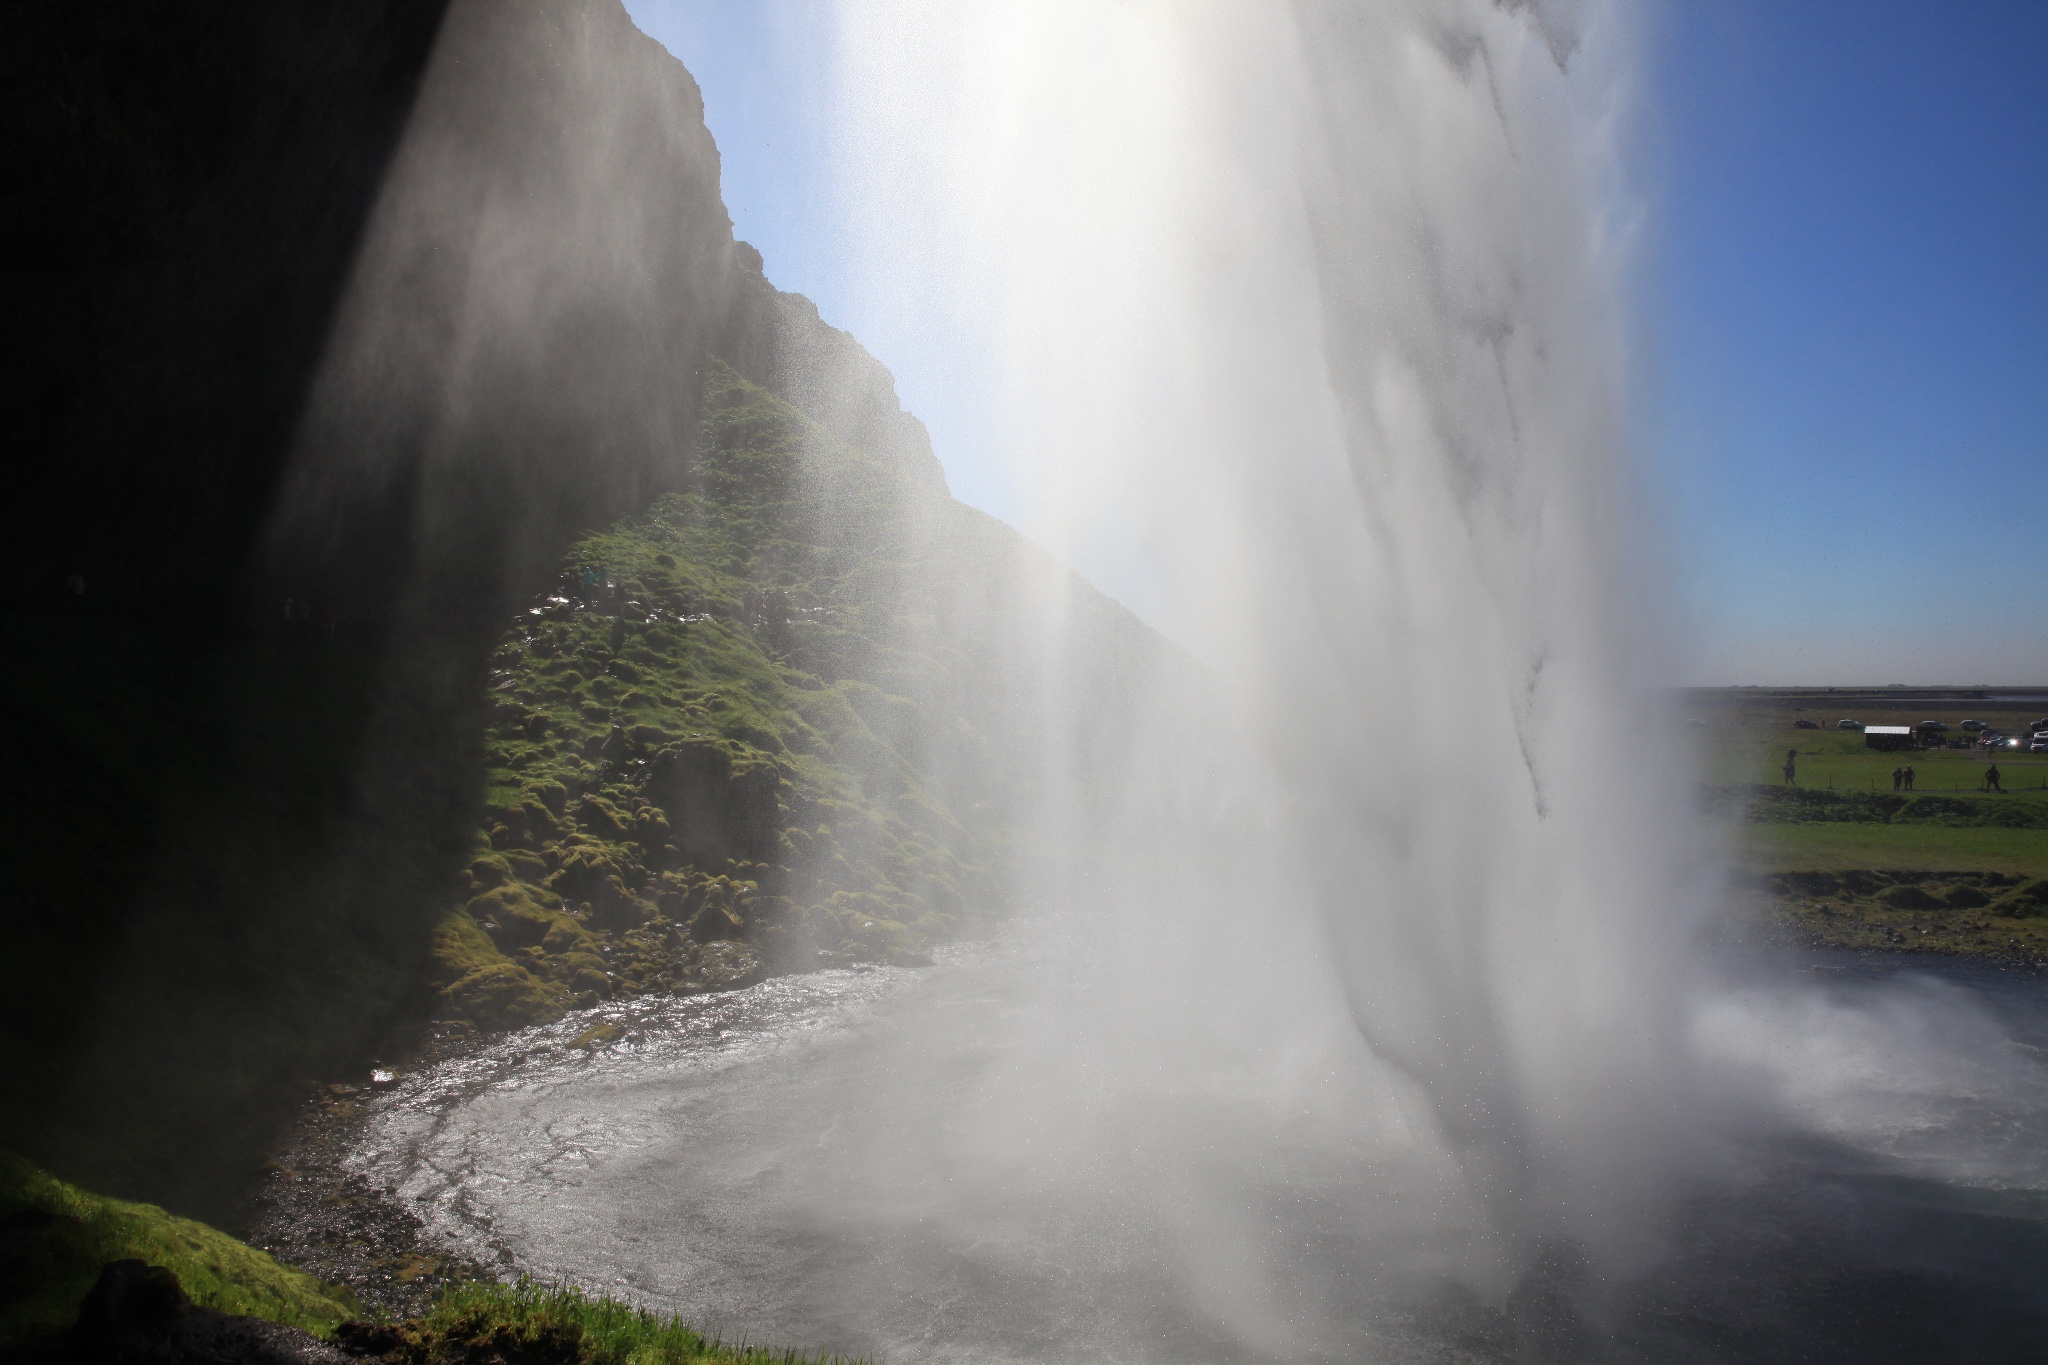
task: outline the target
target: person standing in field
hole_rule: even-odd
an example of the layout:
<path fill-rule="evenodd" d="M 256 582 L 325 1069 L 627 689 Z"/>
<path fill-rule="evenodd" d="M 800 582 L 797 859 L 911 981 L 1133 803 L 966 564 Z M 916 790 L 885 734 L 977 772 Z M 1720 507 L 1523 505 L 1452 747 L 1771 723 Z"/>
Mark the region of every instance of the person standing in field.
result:
<path fill-rule="evenodd" d="M 2001 783 L 2001 775 L 1997 766 L 1994 764 L 1987 769 L 1985 776 L 1985 791 L 1990 792 L 1996 792 L 2003 795 Z"/>
<path fill-rule="evenodd" d="M 1903 781 L 1904 789 L 1909 792 L 1914 789 L 1915 775 L 1914 769 L 1909 765 L 1903 769 Z"/>
<path fill-rule="evenodd" d="M 1795 785 L 1797 749 L 1787 749 L 1783 768 L 1784 782 L 1788 785 Z"/>
<path fill-rule="evenodd" d="M 1903 769 L 1896 767 L 1891 774 L 1892 788 L 1895 792 L 1900 790 L 1903 782 Z"/>

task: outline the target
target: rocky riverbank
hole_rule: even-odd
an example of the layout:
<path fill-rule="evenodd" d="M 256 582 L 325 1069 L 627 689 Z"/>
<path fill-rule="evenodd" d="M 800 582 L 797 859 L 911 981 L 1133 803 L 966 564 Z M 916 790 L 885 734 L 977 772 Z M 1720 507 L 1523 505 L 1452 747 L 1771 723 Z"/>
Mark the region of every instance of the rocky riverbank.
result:
<path fill-rule="evenodd" d="M 424 1237 L 424 1222 L 397 1198 L 350 1169 L 345 1161 L 359 1134 L 369 1100 L 396 1080 L 397 1071 L 380 1066 L 355 1080 L 321 1085 L 308 1095 L 251 1193 L 246 1231 L 249 1242 L 284 1263 L 334 1284 L 345 1286 L 371 1315 L 388 1321 L 415 1318 L 427 1313 L 446 1290 L 459 1284 L 497 1280 L 495 1269 L 456 1258 Z M 443 1028 L 432 1031 L 397 1066 L 427 1066 L 459 1052 L 472 1036 L 467 1028 Z"/>
<path fill-rule="evenodd" d="M 2048 881 L 1992 872 L 1925 873 L 1916 871 L 1849 870 L 1774 873 L 1752 878 L 1740 892 L 1756 917 L 1790 940 L 1809 946 L 1972 957 L 2017 964 L 2048 966 Z"/>

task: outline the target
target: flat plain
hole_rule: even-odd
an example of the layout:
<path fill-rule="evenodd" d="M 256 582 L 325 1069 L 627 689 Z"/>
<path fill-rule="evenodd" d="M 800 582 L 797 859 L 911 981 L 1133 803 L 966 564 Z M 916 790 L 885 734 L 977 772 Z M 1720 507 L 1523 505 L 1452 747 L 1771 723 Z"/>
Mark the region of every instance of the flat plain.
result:
<path fill-rule="evenodd" d="M 1748 825 L 1743 831 L 1737 860 L 1744 869 L 1761 872 L 1873 869 L 1937 872 L 1958 871 L 1993 871 L 2033 877 L 2048 876 L 2048 830 L 2028 830 L 1817 822 Z"/>
<path fill-rule="evenodd" d="M 1843 689 L 1700 688 L 1684 693 L 1684 723 L 1697 742 L 1709 791 L 1733 820 L 1727 829 L 1742 893 L 1758 914 L 1807 942 L 2048 961 L 2048 754 L 2027 752 L 2027 738 L 2048 716 L 2048 689 L 2019 687 Z M 1888 752 L 1868 749 L 1861 725 L 1917 725 L 1931 719 L 1948 725 L 1942 740 L 1964 739 L 1963 720 L 1978 720 L 2021 741 L 2021 748 L 1942 747 Z M 1910 766 L 1915 773 L 1911 792 L 1894 785 L 1893 771 Z M 1787 785 L 1783 770 L 1789 750 L 1794 758 L 1794 780 Z M 2001 791 L 1991 790 L 1987 779 L 1995 766 Z"/>

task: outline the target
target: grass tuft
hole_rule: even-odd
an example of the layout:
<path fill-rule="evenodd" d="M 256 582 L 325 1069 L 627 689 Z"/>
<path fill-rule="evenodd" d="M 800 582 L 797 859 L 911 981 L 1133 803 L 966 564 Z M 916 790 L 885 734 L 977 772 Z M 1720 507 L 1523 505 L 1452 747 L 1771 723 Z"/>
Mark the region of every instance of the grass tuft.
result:
<path fill-rule="evenodd" d="M 338 1336 L 353 1349 L 373 1351 L 387 1360 L 412 1365 L 444 1360 L 544 1360 L 562 1365 L 690 1365 L 694 1362 L 731 1362 L 735 1365 L 842 1365 L 843 1358 L 743 1345 L 731 1346 L 701 1333 L 676 1318 L 569 1287 L 524 1280 L 509 1284 L 469 1283 L 450 1287 L 427 1316 L 400 1324 L 351 1323 Z"/>

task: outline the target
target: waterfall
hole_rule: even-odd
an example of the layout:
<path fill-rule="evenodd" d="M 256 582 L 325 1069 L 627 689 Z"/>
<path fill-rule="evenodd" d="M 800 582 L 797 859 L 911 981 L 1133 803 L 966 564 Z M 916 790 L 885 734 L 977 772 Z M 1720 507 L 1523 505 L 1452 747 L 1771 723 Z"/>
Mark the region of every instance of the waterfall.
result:
<path fill-rule="evenodd" d="M 1482 1215 L 1464 1268 L 1497 1296 L 1548 1239 L 1631 1245 L 1685 1130 L 1688 946 L 1706 899 L 1687 856 L 1689 764 L 1655 701 L 1668 658 L 1657 609 L 1659 572 L 1627 447 L 1623 290 L 1634 217 L 1623 174 L 1634 24 L 1610 7 L 1397 0 L 1373 4 L 896 5 L 849 0 L 838 10 L 849 201 L 866 220 L 875 290 L 904 290 L 994 344 L 1005 434 L 1031 531 L 1080 561 L 1120 535 L 1155 620 L 1203 661 L 1244 747 L 1226 779 L 1169 776 L 1190 740 L 1171 722 L 1070 778 L 1156 793 L 1195 780 L 1218 811 L 1166 822 L 1149 799 L 1124 810 L 1117 1024 L 1096 1035 L 1193 1041 L 1215 1029 L 1218 998 L 1237 1028 L 1269 1038 L 1351 1032 L 1367 1067 L 1420 1103 Z"/>
<path fill-rule="evenodd" d="M 862 342 L 907 371 L 890 331 L 980 377 L 972 440 L 1003 461 L 1036 552 L 926 479 L 861 575 L 864 782 L 902 767 L 984 819 L 1001 925 L 918 966 L 861 958 L 722 994 L 616 999 L 596 1008 L 616 1041 L 594 1048 L 590 1013 L 492 1040 L 378 1099 L 353 1160 L 472 1257 L 635 1297 L 734 1336 L 904 1361 L 1929 1359 L 1928 1341 L 2038 1338 L 2030 1268 L 2048 1091 L 2025 982 L 1886 976 L 1895 965 L 1729 952 L 1718 835 L 1698 815 L 1694 757 L 1663 703 L 1682 660 L 1667 621 L 1656 517 L 1631 450 L 1629 285 L 1639 214 L 1630 181 L 1641 12 L 1610 0 L 958 0 L 839 0 L 800 13 L 831 55 L 832 241 L 852 263 Z M 439 261 L 469 336 L 423 429 L 446 464 L 485 450 L 537 481 L 488 507 L 548 511 L 607 467 L 676 478 L 688 459 L 672 419 L 717 294 L 686 292 L 662 174 L 709 175 L 708 146 L 635 151 L 695 94 L 640 46 L 559 44 L 550 19 L 512 49 L 561 79 L 555 107 L 487 61 L 444 61 L 455 91 L 502 101 L 540 131 L 471 150 L 469 116 L 432 124 L 391 202 L 399 246 L 356 352 L 368 395 L 446 349 L 410 325 L 412 260 Z M 804 502 L 822 545 L 872 545 L 874 500 L 823 481 Z M 447 210 L 441 156 L 475 176 L 475 215 Z M 744 264 L 756 301 L 772 294 L 716 222 L 703 261 Z M 1079 564 L 1171 638 L 1169 646 L 1060 566 Z M 883 784 L 866 796 L 909 811 L 917 793 Z M 619 310 L 594 332 L 578 300 Z M 501 8 L 463 11 L 487 39 Z M 635 70 L 668 104 L 630 98 Z M 499 520 L 511 556 L 534 536 Z"/>

